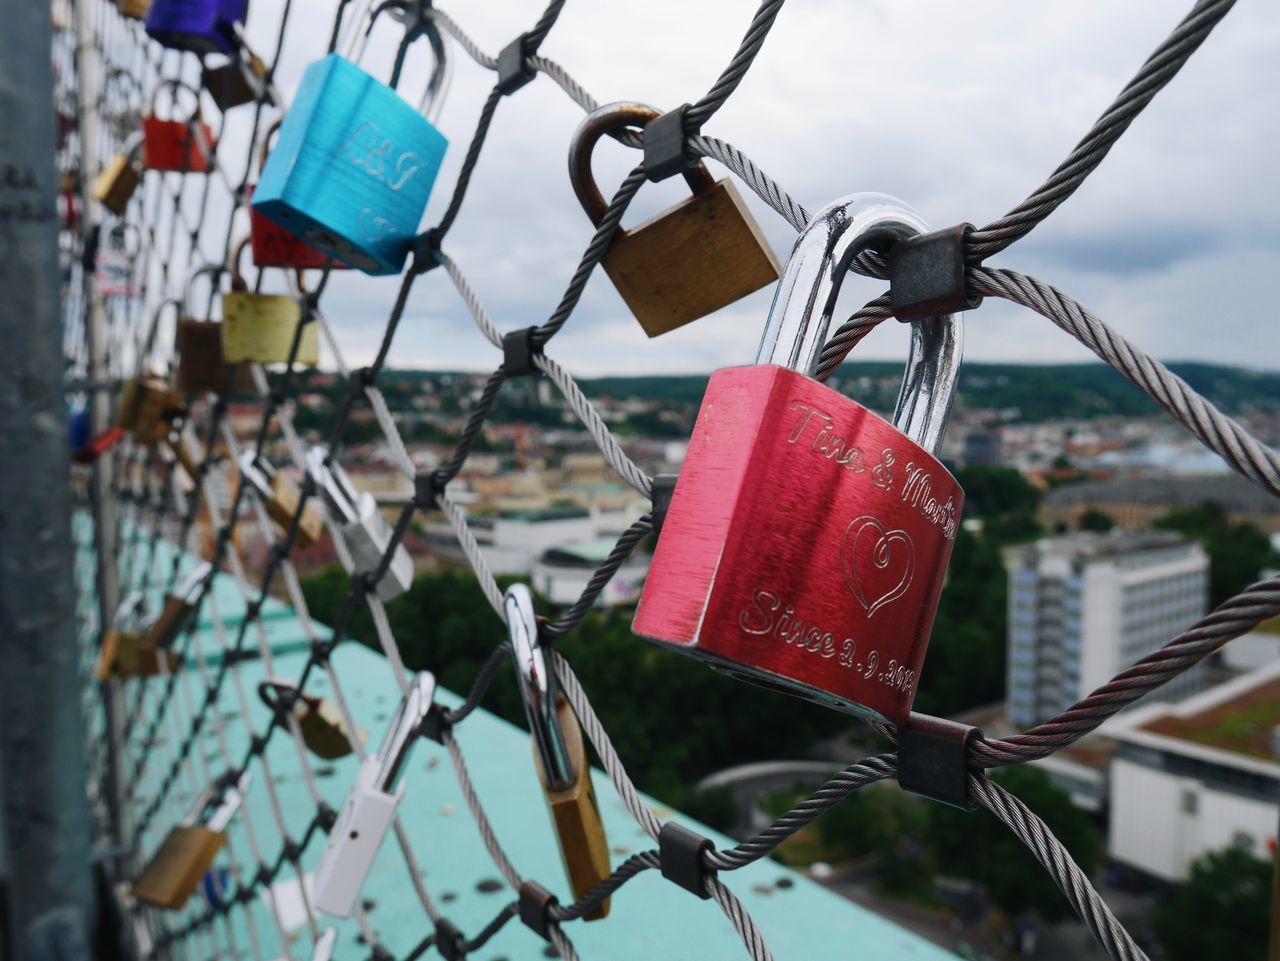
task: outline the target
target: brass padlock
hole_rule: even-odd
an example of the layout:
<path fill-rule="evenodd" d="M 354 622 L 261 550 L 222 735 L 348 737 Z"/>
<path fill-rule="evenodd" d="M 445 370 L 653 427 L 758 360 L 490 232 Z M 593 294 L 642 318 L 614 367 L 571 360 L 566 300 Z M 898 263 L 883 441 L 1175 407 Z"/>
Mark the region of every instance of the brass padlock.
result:
<path fill-rule="evenodd" d="M 238 467 L 242 481 L 249 484 L 262 500 L 269 518 L 284 532 L 290 529 L 301 499 L 301 494 L 297 485 L 288 475 L 276 470 L 264 461 L 258 459 L 256 450 L 250 448 L 243 451 L 238 459 Z M 296 540 L 298 547 L 305 548 L 315 543 L 323 532 L 323 517 L 309 502 L 301 513 Z"/>
<path fill-rule="evenodd" d="M 154 651 L 169 648 L 177 639 L 190 620 L 195 611 L 195 603 L 199 595 L 201 586 L 212 572 L 212 566 L 206 561 L 195 567 L 172 594 L 167 595 L 164 606 L 159 614 L 150 624 L 142 637 L 143 646 Z"/>
<path fill-rule="evenodd" d="M 294 296 L 251 292 L 240 272 L 240 262 L 248 240 L 247 236 L 239 242 L 232 257 L 232 292 L 222 295 L 223 331 L 223 353 L 228 362 L 286 363 L 289 359 L 295 336 L 302 318 L 298 301 Z M 296 365 L 315 366 L 319 359 L 317 324 L 311 322 L 303 326 L 295 360 Z M 301 289 L 301 273 L 297 278 Z"/>
<path fill-rule="evenodd" d="M 142 634 L 145 627 L 140 620 L 144 594 L 136 589 L 126 596 L 115 611 L 110 628 L 103 637 L 95 676 L 100 680 L 147 677 L 172 671 L 175 661 L 168 652 L 157 652 L 143 643 Z"/>
<path fill-rule="evenodd" d="M 102 169 L 95 178 L 91 186 L 91 195 L 108 210 L 118 216 L 124 216 L 129 201 L 141 182 L 143 171 L 139 160 L 142 143 L 142 133 L 135 133 L 125 142 L 123 150 L 115 155 Z"/>
<path fill-rule="evenodd" d="M 204 265 L 193 273 L 186 286 L 182 307 L 175 331 L 175 349 L 177 353 L 177 367 L 176 380 L 178 389 L 186 393 L 222 393 L 229 388 L 233 394 L 254 393 L 254 385 L 251 370 L 245 365 L 237 366 L 234 380 L 229 383 L 232 368 L 224 356 L 222 322 L 213 320 L 203 321 L 195 319 L 195 304 L 192 294 L 197 280 L 202 276 L 209 276 L 216 289 L 217 279 L 224 269 L 219 265 Z M 158 310 L 179 301 L 171 298 L 161 304 Z"/>
<path fill-rule="evenodd" d="M 211 788 L 202 793 L 181 823 L 172 829 L 132 885 L 132 895 L 139 901 L 155 907 L 176 910 L 182 909 L 209 869 L 226 840 L 225 829 L 243 801 L 243 797 L 249 786 L 250 773 L 246 771 L 237 784 L 223 787 L 218 805 L 203 823 L 198 822 L 216 793 L 216 788 Z"/>
<path fill-rule="evenodd" d="M 133 433 L 140 443 L 147 444 L 166 440 L 173 429 L 175 420 L 184 412 L 185 406 L 182 397 L 161 378 L 154 375 L 141 375 L 125 382 L 116 416 L 115 426 Z"/>
<path fill-rule="evenodd" d="M 267 83 L 267 67 L 264 61 L 245 45 L 242 37 L 238 37 L 238 48 L 225 64 L 212 67 L 202 66 L 202 84 L 222 112 L 263 99 L 266 104 L 274 105 L 276 101 L 273 91 Z"/>
<path fill-rule="evenodd" d="M 581 730 L 568 700 L 558 692 L 554 675 L 550 672 L 539 643 L 532 593 L 525 584 L 513 584 L 504 595 L 504 610 L 521 694 L 532 735 L 535 764 L 553 821 L 566 873 L 575 899 L 583 897 L 611 874 L 607 841 L 592 782 Z M 611 903 L 607 898 L 583 919 L 590 921 L 606 917 Z"/>
<path fill-rule="evenodd" d="M 335 704 L 316 696 L 297 692 L 297 685 L 275 678 L 268 678 L 258 684 L 258 694 L 265 705 L 274 712 L 278 711 L 281 697 L 297 694 L 292 710 L 299 725 L 303 740 L 310 751 L 324 760 L 334 760 L 352 754 L 353 748 L 340 712 Z M 353 732 L 360 743 L 364 744 L 367 738 L 366 733 L 357 726 Z"/>
<path fill-rule="evenodd" d="M 118 0 L 117 5 L 122 16 L 130 19 L 141 20 L 145 20 L 150 7 L 150 0 Z"/>
<path fill-rule="evenodd" d="M 605 271 L 649 337 L 658 336 L 714 312 L 775 281 L 780 277 L 780 264 L 734 185 L 727 179 L 717 182 L 700 162 L 683 174 L 695 195 L 634 229 L 619 229 L 602 261 Z M 573 135 L 569 164 L 572 187 L 593 224 L 600 225 L 608 206 L 591 174 L 591 153 L 600 136 L 627 126 L 643 126 L 660 115 L 656 110 L 638 103 L 613 103 L 591 112 Z"/>

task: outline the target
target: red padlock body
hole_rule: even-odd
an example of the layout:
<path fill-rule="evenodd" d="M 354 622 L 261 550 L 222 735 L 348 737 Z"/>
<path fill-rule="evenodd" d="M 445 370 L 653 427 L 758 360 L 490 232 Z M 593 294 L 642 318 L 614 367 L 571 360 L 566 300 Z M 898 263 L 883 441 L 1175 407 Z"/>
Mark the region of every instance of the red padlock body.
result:
<path fill-rule="evenodd" d="M 254 264 L 260 267 L 274 267 L 308 269 L 323 269 L 330 260 L 328 255 L 304 241 L 250 207 L 251 217 L 251 253 Z M 334 269 L 349 269 L 347 264 L 335 260 L 331 263 Z M 248 200 L 253 196 L 251 187 Z"/>
<path fill-rule="evenodd" d="M 940 462 L 877 415 L 819 382 L 780 366 L 763 365 L 720 370 L 711 376 L 632 625 L 638 635 L 696 656 L 728 672 L 874 719 L 903 723 L 911 706 L 963 504 L 963 490 Z"/>
<path fill-rule="evenodd" d="M 209 158 L 201 144 L 201 140 L 210 150 L 214 143 L 210 126 L 202 121 L 191 122 L 143 117 L 143 165 L 146 169 L 195 173 L 206 173 L 209 168 Z M 199 129 L 199 140 L 190 134 L 193 126 Z"/>

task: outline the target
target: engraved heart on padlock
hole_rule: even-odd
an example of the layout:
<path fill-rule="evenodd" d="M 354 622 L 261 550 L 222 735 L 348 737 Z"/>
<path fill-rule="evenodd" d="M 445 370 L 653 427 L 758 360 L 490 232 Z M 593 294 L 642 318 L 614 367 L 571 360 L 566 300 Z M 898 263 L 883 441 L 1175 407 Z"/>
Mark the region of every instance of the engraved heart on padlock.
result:
<path fill-rule="evenodd" d="M 872 515 L 861 515 L 853 520 L 846 530 L 841 548 L 842 566 L 847 584 L 856 598 L 866 611 L 869 620 L 880 609 L 903 595 L 911 584 L 915 566 L 914 546 L 906 531 L 899 529 L 887 530 L 882 522 Z M 887 590 L 876 592 L 884 583 L 881 574 L 889 571 L 894 554 L 901 554 L 905 560 L 900 578 Z M 903 550 L 895 552 L 892 547 L 900 543 Z"/>

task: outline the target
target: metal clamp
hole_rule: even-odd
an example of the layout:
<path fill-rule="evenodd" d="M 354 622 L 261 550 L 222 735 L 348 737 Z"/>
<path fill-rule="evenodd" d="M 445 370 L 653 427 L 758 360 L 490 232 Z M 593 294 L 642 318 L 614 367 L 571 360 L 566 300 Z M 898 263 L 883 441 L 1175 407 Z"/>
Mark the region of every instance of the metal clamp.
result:
<path fill-rule="evenodd" d="M 643 140 L 643 168 L 646 178 L 652 182 L 658 182 L 682 173 L 691 165 L 686 149 L 686 142 L 691 133 L 698 133 L 687 129 L 687 115 L 690 105 L 686 103 L 663 114 L 645 125 Z"/>
<path fill-rule="evenodd" d="M 974 810 L 978 805 L 970 794 L 968 754 L 971 741 L 984 737 L 980 729 L 953 721 L 913 712 L 898 732 L 898 784 L 904 790 L 962 810 Z"/>
<path fill-rule="evenodd" d="M 971 223 L 963 223 L 946 229 L 899 240 L 888 251 L 891 304 L 895 315 L 902 322 L 977 308 L 982 303 L 982 296 L 967 292 L 965 248 L 967 235 L 975 229 Z"/>
<path fill-rule="evenodd" d="M 524 87 L 536 77 L 538 69 L 528 61 L 535 51 L 529 43 L 529 33 L 521 34 L 501 50 L 497 59 L 497 69 L 498 75 L 497 88 L 503 96 L 509 95 Z"/>
<path fill-rule="evenodd" d="M 704 855 L 715 847 L 711 840 L 673 821 L 668 821 L 661 826 L 658 839 L 661 872 L 664 877 L 704 900 L 711 898 L 706 882 L 709 875 L 715 873 L 704 864 Z"/>
<path fill-rule="evenodd" d="M 511 332 L 503 336 L 503 372 L 508 378 L 529 375 L 540 375 L 541 369 L 534 363 L 534 358 L 543 352 L 534 342 L 533 336 L 537 328 L 532 326 Z"/>
<path fill-rule="evenodd" d="M 557 898 L 535 881 L 526 880 L 520 885 L 518 903 L 520 920 L 528 927 L 541 937 L 549 940 L 551 921 L 549 914 L 550 908 L 558 903 Z"/>
<path fill-rule="evenodd" d="M 653 478 L 651 488 L 651 521 L 655 535 L 660 533 L 668 511 L 678 478 L 678 474 L 659 474 Z"/>
<path fill-rule="evenodd" d="M 448 920 L 442 918 L 435 923 L 435 946 L 445 961 L 465 961 L 467 953 L 466 946 L 466 941 L 460 930 Z"/>

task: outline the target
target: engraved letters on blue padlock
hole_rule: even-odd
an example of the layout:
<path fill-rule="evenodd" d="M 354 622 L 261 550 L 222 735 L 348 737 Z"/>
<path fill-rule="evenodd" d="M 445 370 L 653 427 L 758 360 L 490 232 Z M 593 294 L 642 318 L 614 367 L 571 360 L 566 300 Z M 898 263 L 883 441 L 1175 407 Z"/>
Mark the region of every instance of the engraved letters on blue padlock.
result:
<path fill-rule="evenodd" d="M 404 101 L 397 93 L 342 56 L 331 54 L 307 67 L 296 98 L 284 118 L 276 144 L 269 155 L 253 197 L 253 209 L 337 259 L 370 274 L 392 274 L 400 272 L 417 231 L 448 143 L 427 117 Z M 437 61 L 423 104 L 433 113 L 439 106 L 447 72 L 442 39 L 429 22 L 416 28 L 429 38 Z M 417 35 L 412 30 L 405 43 Z"/>
<path fill-rule="evenodd" d="M 146 32 L 166 48 L 194 51 L 201 54 L 212 52 L 229 54 L 234 50 L 236 42 L 235 24 L 244 20 L 248 0 L 152 0 L 146 19 Z"/>

